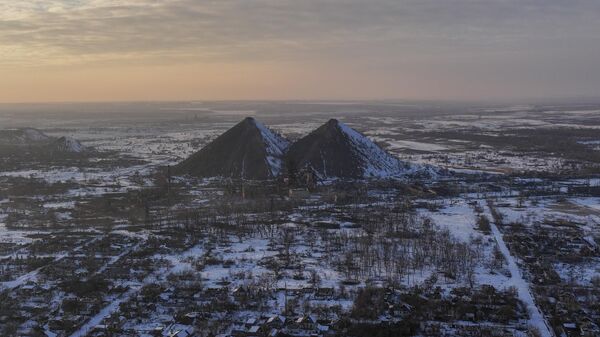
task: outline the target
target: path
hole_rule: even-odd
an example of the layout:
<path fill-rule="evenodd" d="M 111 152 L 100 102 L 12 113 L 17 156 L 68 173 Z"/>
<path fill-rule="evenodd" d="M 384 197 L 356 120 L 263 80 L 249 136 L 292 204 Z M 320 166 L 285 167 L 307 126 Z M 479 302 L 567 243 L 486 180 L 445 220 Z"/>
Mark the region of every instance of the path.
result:
<path fill-rule="evenodd" d="M 508 286 L 514 286 L 517 290 L 519 298 L 525 303 L 530 315 L 529 321 L 530 325 L 536 327 L 539 331 L 542 337 L 553 337 L 555 336 L 542 313 L 535 303 L 529 284 L 522 276 L 521 272 L 515 260 L 504 241 L 503 237 L 492 218 L 489 211 L 487 215 L 491 218 L 490 224 L 492 232 L 500 250 L 507 262 L 511 277 L 506 284 Z"/>

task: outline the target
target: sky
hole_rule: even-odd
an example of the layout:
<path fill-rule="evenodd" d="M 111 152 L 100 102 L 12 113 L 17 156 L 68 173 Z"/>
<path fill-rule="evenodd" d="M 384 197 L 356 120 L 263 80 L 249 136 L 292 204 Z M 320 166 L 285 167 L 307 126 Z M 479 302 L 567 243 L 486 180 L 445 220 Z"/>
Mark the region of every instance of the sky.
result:
<path fill-rule="evenodd" d="M 600 0 L 217 0 L 0 0 L 0 102 L 110 101 L 307 99 L 358 100 L 375 99 L 503 100 L 587 97 L 600 97 Z"/>

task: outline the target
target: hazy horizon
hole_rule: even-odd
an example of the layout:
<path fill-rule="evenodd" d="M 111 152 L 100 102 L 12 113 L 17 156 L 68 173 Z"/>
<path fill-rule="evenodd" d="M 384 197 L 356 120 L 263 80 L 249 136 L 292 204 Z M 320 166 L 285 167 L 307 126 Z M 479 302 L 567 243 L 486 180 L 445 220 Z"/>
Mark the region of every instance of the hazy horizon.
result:
<path fill-rule="evenodd" d="M 0 102 L 0 107 L 28 106 L 93 105 L 130 104 L 150 104 L 177 103 L 200 104 L 223 103 L 254 103 L 319 104 L 327 105 L 332 104 L 348 105 L 357 104 L 374 104 L 411 105 L 426 104 L 455 105 L 479 107 L 487 106 L 492 107 L 527 106 L 556 106 L 591 105 L 600 104 L 600 96 L 569 96 L 565 97 L 516 98 L 494 99 L 424 99 L 383 98 L 379 99 L 353 99 L 349 98 L 345 99 L 328 98 L 318 99 L 307 98 L 275 99 L 169 99 L 144 100 L 142 99 L 104 100 L 80 100 L 12 101 Z"/>

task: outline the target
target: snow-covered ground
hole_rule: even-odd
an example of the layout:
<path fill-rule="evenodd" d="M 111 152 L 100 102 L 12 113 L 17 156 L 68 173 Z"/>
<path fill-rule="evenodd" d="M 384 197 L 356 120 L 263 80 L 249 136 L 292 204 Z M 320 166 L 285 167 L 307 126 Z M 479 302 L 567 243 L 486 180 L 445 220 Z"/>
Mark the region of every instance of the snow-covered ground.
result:
<path fill-rule="evenodd" d="M 479 254 L 474 269 L 475 286 L 490 285 L 499 290 L 514 286 L 530 315 L 528 323 L 539 329 L 543 336 L 552 336 L 547 320 L 537 303 L 525 269 L 526 265 L 503 239 L 504 228 L 495 224 L 484 199 L 494 197 L 497 210 L 504 216 L 503 225 L 522 224 L 526 231 L 536 227 L 551 228 L 551 222 L 568 222 L 582 246 L 597 247 L 600 236 L 600 197 L 568 196 L 568 186 L 579 184 L 597 186 L 600 181 L 597 177 L 550 182 L 540 178 L 515 179 L 510 184 L 503 180 L 503 173 L 560 171 L 568 161 L 550 154 L 521 155 L 468 141 L 419 136 L 418 132 L 465 130 L 473 129 L 492 136 L 505 129 L 572 127 L 592 129 L 598 110 L 549 111 L 545 114 L 527 111 L 533 107 L 511 106 L 457 114 L 413 118 L 359 113 L 340 115 L 342 129 L 363 156 L 379 164 L 365 169 L 371 175 L 386 175 L 403 160 L 444 166 L 465 173 L 496 172 L 494 177 L 481 177 L 483 184 L 503 185 L 501 191 L 481 192 L 475 190 L 453 197 L 443 197 L 443 193 L 422 199 L 439 207 L 418 208 L 416 216 L 430 219 L 437 231 L 448 231 L 448 236 L 469 247 L 476 247 Z M 143 250 L 148 242 L 158 239 L 161 244 L 150 260 L 168 264 L 137 282 L 131 280 L 117 284 L 129 287 L 124 293 L 112 293 L 104 298 L 100 309 L 93 312 L 72 336 L 83 336 L 131 299 L 147 284 L 164 282 L 167 275 L 191 272 L 201 278 L 203 288 L 217 288 L 225 284 L 232 288 L 251 284 L 258 279 L 273 278 L 272 260 L 282 260 L 282 242 L 259 231 L 238 236 L 216 230 L 220 241 L 217 245 L 206 237 L 195 237 L 193 245 L 180 252 L 169 247 L 159 225 L 148 226 L 142 222 L 131 224 L 128 219 L 103 219 L 101 224 L 94 223 L 87 213 L 77 213 L 83 205 L 109 193 L 152 187 L 150 177 L 158 166 L 175 164 L 200 148 L 247 114 L 259 114 L 257 109 L 232 109 L 205 122 L 178 115 L 163 122 L 137 122 L 119 126 L 84 127 L 86 122 L 48 124 L 44 132 L 53 137 L 66 135 L 97 151 L 113 151 L 117 161 L 122 158 L 135 159 L 135 164 L 78 168 L 73 166 L 36 167 L 16 171 L 0 170 L 0 177 L 40 178 L 50 183 L 71 182 L 70 190 L 60 195 L 36 195 L 15 198 L 0 191 L 0 243 L 5 250 L 0 259 L 22 258 L 32 244 L 44 240 L 57 240 L 55 230 L 48 227 L 32 229 L 9 229 L 9 214 L 26 217 L 34 207 L 38 215 L 54 215 L 40 221 L 45 224 L 52 221 L 64 227 L 89 226 L 89 236 L 99 239 L 108 234 L 128 239 L 131 243 L 113 245 L 110 254 L 92 254 L 99 262 L 90 272 L 90 276 L 101 276 L 129 255 Z M 314 271 L 319 275 L 319 286 L 337 288 L 348 279 L 344 271 L 344 256 L 329 256 L 319 235 L 330 235 L 338 250 L 355 259 L 362 258 L 352 254 L 359 249 L 369 250 L 359 244 L 370 237 L 360 228 L 363 220 L 352 217 L 359 210 L 371 210 L 413 197 L 408 193 L 391 191 L 384 197 L 369 190 L 370 200 L 344 207 L 331 200 L 332 195 L 308 197 L 276 226 L 277 230 L 288 228 L 296 233 L 291 248 L 292 262 L 303 267 L 296 269 L 282 269 L 272 284 L 273 288 L 300 289 L 311 286 L 310 273 Z M 292 122 L 294 116 L 275 117 L 265 113 L 267 127 L 259 125 L 274 167 L 282 167 L 279 158 L 288 143 L 271 132 L 270 128 L 295 137 L 306 134 L 336 112 L 305 112 L 302 122 Z M 588 288 L 600 273 L 600 262 L 593 256 L 580 262 L 556 260 L 551 265 L 564 283 Z M 0 288 L 16 292 L 26 286 L 43 284 L 43 267 L 17 271 L 14 278 L 0 284 Z M 189 204 L 196 210 L 210 210 L 214 198 L 226 195 L 224 191 L 204 193 L 202 183 L 188 188 Z M 384 268 L 360 276 L 344 287 L 350 294 L 369 284 L 383 285 L 391 271 Z M 421 284 L 441 272 L 429 265 L 413 270 L 401 279 L 401 286 L 408 287 Z M 557 195 L 526 197 L 511 189 L 526 183 L 557 185 Z M 50 265 L 59 265 L 66 258 L 81 258 L 83 245 L 40 257 L 51 257 Z M 448 277 L 436 282 L 446 294 L 455 288 L 469 286 L 465 279 Z M 353 304 L 351 296 L 329 300 L 316 300 L 312 303 L 327 306 L 341 305 L 342 311 L 351 311 Z M 478 214 L 477 207 L 484 209 L 483 215 L 491 220 L 491 232 L 485 233 L 477 228 Z M 278 291 L 269 302 L 273 313 L 286 306 L 284 292 Z M 507 264 L 499 268 L 490 268 L 490 261 L 497 248 Z M 471 188 L 471 182 L 449 181 L 449 185 L 456 183 L 458 190 Z M 581 140 L 585 146 L 597 146 L 598 139 Z M 212 257 L 216 262 L 198 267 L 198 262 Z M 398 158 L 389 155 L 371 140 L 382 144 Z M 208 113 L 206 108 L 191 107 L 194 113 Z M 53 289 L 53 295 L 60 300 L 64 293 Z M 336 229 L 314 229 L 318 225 L 329 226 Z M 185 209 L 186 205 L 178 204 L 173 209 Z M 57 286 L 50 282 L 42 285 L 49 288 Z M 562 115 L 570 116 L 568 120 L 560 120 Z M 431 181 L 424 181 L 426 191 Z"/>

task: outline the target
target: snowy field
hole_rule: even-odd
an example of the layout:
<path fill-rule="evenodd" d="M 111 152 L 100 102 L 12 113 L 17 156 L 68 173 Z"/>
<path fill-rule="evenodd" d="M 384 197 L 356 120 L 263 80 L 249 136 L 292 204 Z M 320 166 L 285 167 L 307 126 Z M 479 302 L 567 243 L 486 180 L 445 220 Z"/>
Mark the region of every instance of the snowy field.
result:
<path fill-rule="evenodd" d="M 474 326 L 506 331 L 507 335 L 526 336 L 528 331 L 537 330 L 541 336 L 559 336 L 570 324 L 591 329 L 586 322 L 600 324 L 595 304 L 600 300 L 600 188 L 598 152 L 600 121 L 598 106 L 448 106 L 402 104 L 290 102 L 187 102 L 179 103 L 92 105 L 81 116 L 77 106 L 47 108 L 46 114 L 37 107 L 0 107 L 0 120 L 10 122 L 5 127 L 35 127 L 52 137 L 71 136 L 91 151 L 82 156 L 48 164 L 33 158 L 30 168 L 0 170 L 0 290 L 0 331 L 14 331 L 27 335 L 40 330 L 49 336 L 91 336 L 110 327 L 118 327 L 123 335 L 133 331 L 148 337 L 157 329 L 184 329 L 195 324 L 197 330 L 231 334 L 241 326 L 252 330 L 248 320 L 280 315 L 295 319 L 306 314 L 320 318 L 315 329 L 336 328 L 336 321 L 351 325 L 365 322 L 391 326 L 409 318 L 456 332 Z M 442 175 L 410 181 L 360 182 L 328 181 L 312 191 L 284 188 L 273 183 L 238 185 L 216 179 L 164 178 L 170 167 L 193 154 L 247 115 L 252 115 L 274 131 L 294 141 L 333 117 L 362 133 L 401 160 L 438 167 Z M 357 307 L 365 288 L 373 292 L 371 307 L 382 308 L 375 316 L 361 317 Z M 425 315 L 447 305 L 456 316 Z M 476 308 L 462 314 L 462 305 Z M 551 142 L 555 134 L 566 142 Z M 347 130 L 356 140 L 361 135 Z"/>

